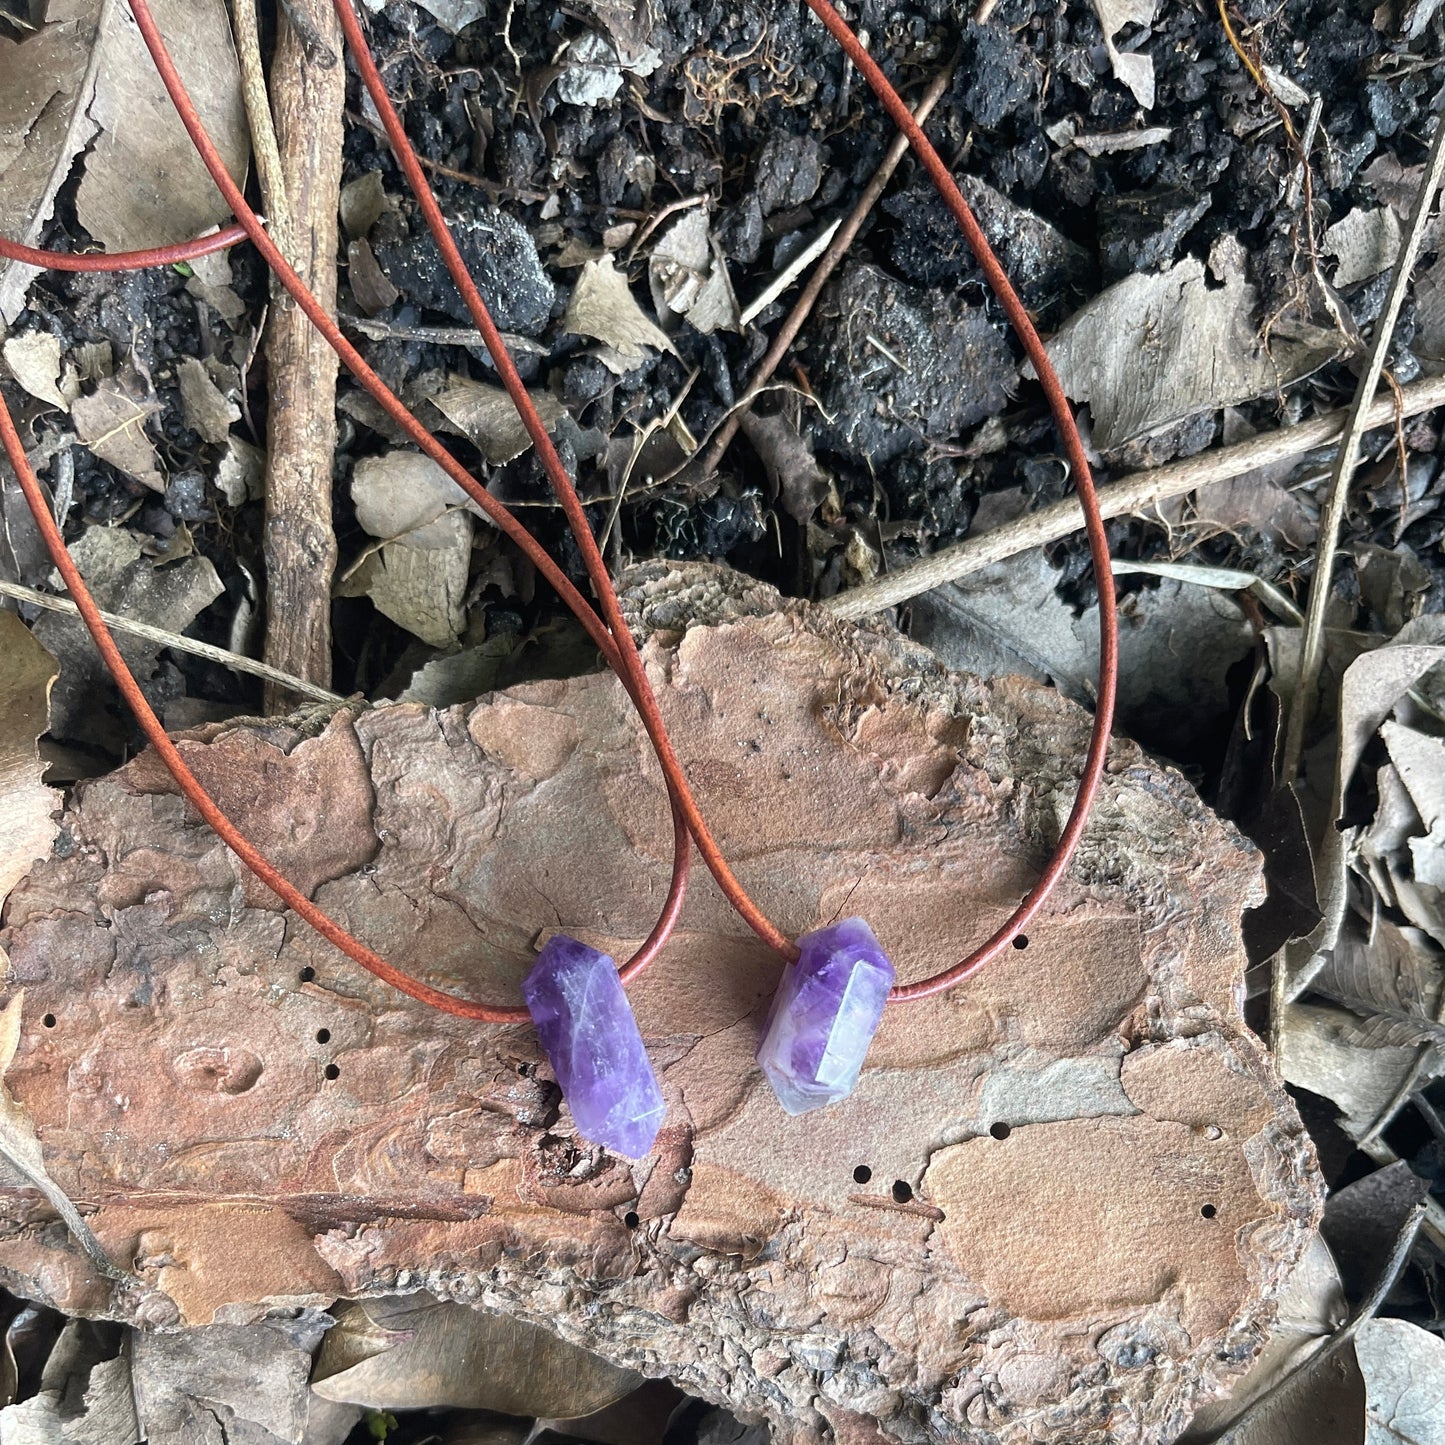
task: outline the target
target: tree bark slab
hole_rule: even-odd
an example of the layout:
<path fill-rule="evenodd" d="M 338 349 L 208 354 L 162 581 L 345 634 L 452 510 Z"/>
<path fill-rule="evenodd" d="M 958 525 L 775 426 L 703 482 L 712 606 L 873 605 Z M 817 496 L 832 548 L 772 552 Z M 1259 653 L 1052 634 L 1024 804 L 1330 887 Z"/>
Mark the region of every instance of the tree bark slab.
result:
<path fill-rule="evenodd" d="M 579 1143 L 530 1028 L 473 1027 L 389 992 L 286 915 L 192 815 L 150 754 L 79 789 L 54 853 L 12 894 L 3 940 L 27 995 L 25 1036 L 8 1081 L 35 1118 L 49 1167 L 113 1255 L 173 1300 L 182 1323 L 252 1318 L 265 1308 L 416 1288 L 520 1314 L 616 1360 L 773 1423 L 784 1441 L 1167 1441 L 1264 1339 L 1280 1284 L 1308 1242 L 1322 1199 L 1312 1148 L 1258 1041 L 1242 1027 L 1240 914 L 1262 896 L 1257 854 L 1174 774 L 1121 740 L 1076 864 L 1022 948 L 946 996 L 889 1009 L 856 1093 L 841 1106 L 792 1120 L 775 1103 L 751 1058 L 778 969 L 699 869 L 675 943 L 630 992 L 670 1109 L 653 1157 L 634 1165 Z M 1034 875 L 1072 799 L 1089 719 L 1052 691 L 1023 680 L 957 677 L 888 628 L 855 627 L 717 568 L 637 570 L 626 597 L 681 757 L 739 875 L 780 925 L 796 934 L 847 912 L 867 917 L 906 980 L 959 957 L 1001 919 Z M 211 728 L 183 745 L 192 767 L 302 887 L 391 959 L 439 985 L 511 1002 L 539 938 L 556 927 L 620 955 L 645 935 L 667 886 L 670 840 L 665 791 L 620 687 L 601 675 L 523 686 L 439 713 L 408 705 Z M 26 1190 L 1 1191 L 0 1283 L 71 1311 L 124 1310 Z"/>

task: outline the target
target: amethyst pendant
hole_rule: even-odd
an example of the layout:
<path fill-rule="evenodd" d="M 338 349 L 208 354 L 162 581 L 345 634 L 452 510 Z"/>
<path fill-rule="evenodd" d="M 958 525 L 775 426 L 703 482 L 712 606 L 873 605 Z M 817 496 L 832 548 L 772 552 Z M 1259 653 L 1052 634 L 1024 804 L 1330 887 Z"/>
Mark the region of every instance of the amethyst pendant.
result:
<path fill-rule="evenodd" d="M 658 1084 L 612 958 L 560 933 L 547 941 L 521 987 L 541 1042 L 581 1135 L 629 1159 L 647 1155 L 666 1112 Z"/>
<path fill-rule="evenodd" d="M 801 937 L 799 959 L 785 968 L 756 1057 L 783 1108 L 793 1116 L 843 1099 L 853 1090 L 894 980 L 894 969 L 865 921 L 852 917 Z"/>

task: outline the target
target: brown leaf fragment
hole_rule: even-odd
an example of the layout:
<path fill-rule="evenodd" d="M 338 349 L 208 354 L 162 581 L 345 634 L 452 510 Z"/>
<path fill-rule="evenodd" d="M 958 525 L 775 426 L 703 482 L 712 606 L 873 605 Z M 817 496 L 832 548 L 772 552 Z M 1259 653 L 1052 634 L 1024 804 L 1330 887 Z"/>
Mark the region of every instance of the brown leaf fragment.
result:
<path fill-rule="evenodd" d="M 214 382 L 204 364 L 195 357 L 186 357 L 179 363 L 178 374 L 183 408 L 187 424 L 207 443 L 222 445 L 228 441 L 231 425 L 240 420 L 241 410 L 238 404 L 227 397 Z"/>
<path fill-rule="evenodd" d="M 805 526 L 822 502 L 836 492 L 833 478 L 819 463 L 792 423 L 781 415 L 761 416 L 751 410 L 744 414 L 741 424 L 742 430 L 763 462 L 783 509 L 799 523 Z"/>
<path fill-rule="evenodd" d="M 397 301 L 401 293 L 381 269 L 369 244 L 364 238 L 348 243 L 348 279 L 357 304 L 370 316 L 387 309 Z"/>
<path fill-rule="evenodd" d="M 1354 1346 L 1366 1386 L 1367 1445 L 1445 1445 L 1445 1340 L 1405 1320 L 1379 1317 L 1363 1324 Z"/>
<path fill-rule="evenodd" d="M 447 384 L 429 400 L 459 432 L 473 442 L 490 464 L 501 465 L 521 455 L 533 445 L 532 440 L 511 398 L 503 388 L 474 381 L 464 376 L 454 374 L 448 377 Z M 560 402 L 547 391 L 532 390 L 528 393 L 549 432 L 562 417 L 564 410 Z"/>
<path fill-rule="evenodd" d="M 324 1398 L 353 1402 L 374 1409 L 413 1409 L 443 1406 L 490 1410 L 513 1415 L 573 1418 L 598 1412 L 637 1389 L 642 1377 L 564 1341 L 540 1327 L 515 1318 L 421 1295 L 346 1303 L 337 1311 L 338 1323 L 324 1339 L 311 1387 Z"/>
<path fill-rule="evenodd" d="M 49 728 L 48 711 L 51 688 L 59 669 L 56 661 L 15 613 L 0 609 L 0 654 L 6 659 L 0 678 L 0 903 L 37 858 L 46 855 L 58 829 L 52 817 L 60 802 L 60 794 L 42 783 L 45 769 L 38 756 L 35 740 Z"/>
<path fill-rule="evenodd" d="M 653 350 L 673 352 L 674 348 L 666 335 L 644 312 L 632 294 L 625 273 L 618 270 L 609 256 L 586 262 L 583 266 L 564 314 L 562 325 L 563 332 L 595 338 L 629 370 L 640 365 Z"/>
<path fill-rule="evenodd" d="M 31 331 L 8 337 L 0 351 L 13 377 L 31 395 L 64 411 L 69 410 L 69 403 L 59 388 L 61 369 L 61 344 L 58 337 L 39 331 Z"/>
<path fill-rule="evenodd" d="M 97 456 L 155 491 L 164 491 L 166 483 L 160 471 L 157 453 L 145 427 L 146 420 L 161 409 L 154 399 L 138 402 L 114 376 L 102 380 L 91 394 L 77 398 L 71 409 L 78 437 Z"/>
<path fill-rule="evenodd" d="M 76 201 L 77 217 L 88 232 L 110 250 L 130 250 L 189 239 L 227 220 L 230 211 L 207 173 L 161 83 L 127 5 L 104 5 L 97 40 L 98 66 L 89 115 L 101 130 L 88 154 Z M 233 179 L 244 184 L 249 151 L 249 133 L 242 103 L 239 70 L 223 0 L 156 0 L 152 7 L 184 82 Z"/>

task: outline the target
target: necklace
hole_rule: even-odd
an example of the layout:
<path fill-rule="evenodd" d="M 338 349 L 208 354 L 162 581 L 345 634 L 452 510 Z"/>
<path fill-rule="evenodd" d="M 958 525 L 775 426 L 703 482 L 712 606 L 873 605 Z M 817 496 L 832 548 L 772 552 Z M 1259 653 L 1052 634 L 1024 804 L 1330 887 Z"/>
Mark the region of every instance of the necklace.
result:
<path fill-rule="evenodd" d="M 395 423 L 521 548 L 580 621 L 629 696 L 657 757 L 669 791 L 674 833 L 672 882 L 652 934 L 624 968 L 576 939 L 556 934 L 544 945 L 521 987 L 527 1008 L 483 1005 L 434 989 L 393 967 L 308 900 L 245 840 L 192 775 L 126 667 L 47 507 L 10 414 L 0 397 L 0 437 L 43 539 L 101 654 L 147 737 L 192 805 L 240 859 L 297 914 L 353 960 L 408 995 L 441 1010 L 487 1023 L 533 1022 L 582 1135 L 630 1158 L 648 1153 L 663 1118 L 663 1099 L 623 989 L 665 946 L 685 898 L 692 843 L 738 914 L 786 963 L 764 1030 L 757 1059 L 784 1109 L 792 1115 L 841 1100 L 852 1090 L 886 1005 L 940 993 L 965 980 L 1014 943 L 1064 873 L 1081 836 L 1101 778 L 1112 719 L 1117 667 L 1116 622 L 1105 535 L 1082 439 L 1038 334 L 947 169 L 888 80 L 828 0 L 806 0 L 903 132 L 955 219 L 1033 365 L 1061 434 L 1083 508 L 1099 592 L 1101 643 L 1096 715 L 1078 793 L 1048 865 L 1005 924 L 963 960 L 920 981 L 896 985 L 894 967 L 863 919 L 846 918 L 792 941 L 762 913 L 730 869 L 694 800 L 579 498 L 458 250 L 378 72 L 351 0 L 332 0 L 348 46 L 425 221 L 524 423 L 576 541 L 601 611 L 595 610 L 511 512 L 496 500 L 421 426 L 350 344 L 278 249 L 226 170 L 173 63 L 145 0 L 128 3 L 176 110 L 238 224 L 201 241 L 131 253 L 76 258 L 0 242 L 0 256 L 66 270 L 116 270 L 174 264 L 249 238 L 299 307 Z"/>

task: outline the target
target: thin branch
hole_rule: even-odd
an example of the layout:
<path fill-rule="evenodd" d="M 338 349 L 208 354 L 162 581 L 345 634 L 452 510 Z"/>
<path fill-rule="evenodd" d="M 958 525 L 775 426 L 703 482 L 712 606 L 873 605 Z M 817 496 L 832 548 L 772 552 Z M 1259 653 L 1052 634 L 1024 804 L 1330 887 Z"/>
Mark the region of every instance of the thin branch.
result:
<path fill-rule="evenodd" d="M 1445 119 L 1438 118 L 1425 170 L 1407 226 L 1404 242 L 1395 263 L 1386 302 L 1376 322 L 1370 354 L 1358 385 L 1330 481 L 1317 543 L 1317 559 L 1309 591 L 1299 673 L 1289 711 L 1281 781 L 1290 782 L 1297 778 L 1307 720 L 1313 713 L 1324 656 L 1324 622 L 1331 591 L 1333 568 L 1360 444 L 1366 430 L 1400 307 L 1413 274 L 1433 200 L 1445 170 Z"/>
<path fill-rule="evenodd" d="M 264 206 L 278 246 L 289 257 L 292 253 L 291 215 L 261 53 L 256 0 L 233 0 L 233 26 L 242 82 L 242 94 L 249 124 Z"/>
<path fill-rule="evenodd" d="M 1082 519 L 1077 499 L 1069 498 L 935 553 L 874 582 L 836 596 L 823 604 L 840 617 L 854 619 L 891 607 L 1029 549 L 1059 541 L 1081 529 Z M 1329 443 L 1343 432 L 1353 409 L 1340 409 L 1244 442 L 1120 478 L 1097 489 L 1104 518 L 1133 514 L 1164 500 L 1298 456 Z M 1431 378 L 1401 389 L 1402 415 L 1411 416 L 1445 405 L 1445 378 Z M 1362 412 L 1364 429 L 1392 423 L 1398 412 L 1394 397 L 1379 397 Z"/>
<path fill-rule="evenodd" d="M 711 475 L 734 437 L 746 413 L 771 378 L 804 325 L 826 283 L 851 246 L 857 234 L 882 195 L 908 148 L 907 138 L 900 134 L 893 140 L 880 165 L 848 217 L 833 234 L 827 250 L 757 368 L 746 391 L 710 440 L 698 467 L 703 476 Z M 923 124 L 944 94 L 952 78 L 955 62 L 951 60 L 935 77 L 912 112 L 919 125 Z M 762 309 L 755 301 L 749 311 Z M 772 286 L 764 295 L 771 299 Z"/>
<path fill-rule="evenodd" d="M 340 696 L 254 659 L 117 614 L 102 611 L 101 615 L 106 624 L 114 631 L 127 633 L 158 645 L 190 654 L 257 677 L 318 701 L 332 703 L 345 701 Z M 79 617 L 78 609 L 70 599 L 36 591 L 21 585 L 0 580 L 0 595 L 73 617 Z"/>

